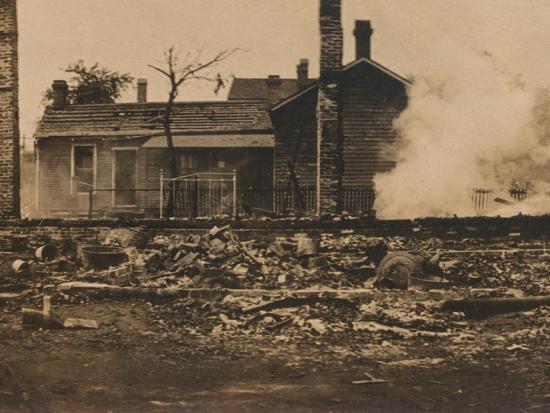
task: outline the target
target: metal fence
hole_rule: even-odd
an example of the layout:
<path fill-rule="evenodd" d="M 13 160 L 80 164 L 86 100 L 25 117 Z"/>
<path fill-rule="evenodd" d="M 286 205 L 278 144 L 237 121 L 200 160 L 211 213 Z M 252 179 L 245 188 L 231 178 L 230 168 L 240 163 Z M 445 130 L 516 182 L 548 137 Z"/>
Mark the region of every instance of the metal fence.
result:
<path fill-rule="evenodd" d="M 494 201 L 496 193 L 493 189 L 489 188 L 473 188 L 471 195 L 472 204 L 476 210 L 483 210 L 488 208 L 490 203 Z M 529 197 L 531 193 L 528 189 L 524 188 L 511 188 L 507 193 L 513 201 L 519 202 Z"/>
<path fill-rule="evenodd" d="M 254 188 L 238 189 L 238 198 L 245 211 L 249 209 L 258 209 L 271 211 L 283 215 L 288 213 L 300 211 L 305 214 L 313 213 L 316 209 L 316 188 L 312 186 L 302 187 L 299 192 L 287 186 L 277 186 L 273 188 L 261 189 Z M 374 190 L 370 187 L 352 186 L 347 186 L 342 188 L 342 209 L 351 213 L 363 215 L 372 214 L 375 196 Z"/>
<path fill-rule="evenodd" d="M 165 178 L 161 171 L 160 184 L 159 214 L 161 218 L 165 217 L 188 218 L 229 216 L 234 218 L 237 214 L 237 182 L 236 171 L 232 173 L 199 173 L 173 178 Z"/>

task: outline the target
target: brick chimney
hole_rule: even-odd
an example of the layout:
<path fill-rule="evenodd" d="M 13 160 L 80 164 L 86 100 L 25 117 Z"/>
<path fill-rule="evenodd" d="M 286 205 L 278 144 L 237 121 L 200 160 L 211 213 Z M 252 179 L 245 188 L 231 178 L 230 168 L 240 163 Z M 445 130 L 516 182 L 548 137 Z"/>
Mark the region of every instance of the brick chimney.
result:
<path fill-rule="evenodd" d="M 371 37 L 373 33 L 373 30 L 371 26 L 371 22 L 368 20 L 355 20 L 355 28 L 353 33 L 355 37 L 356 51 L 356 59 L 366 58 L 369 59 L 371 58 Z"/>
<path fill-rule="evenodd" d="M 320 31 L 321 39 L 320 62 L 320 72 L 318 92 L 317 115 L 317 214 L 330 213 L 338 213 L 341 208 L 341 192 L 343 168 L 343 138 L 341 129 L 340 108 L 340 83 L 342 75 L 343 41 L 343 35 L 341 21 L 341 0 L 320 0 Z"/>
<path fill-rule="evenodd" d="M 280 76 L 275 74 L 270 74 L 266 80 L 267 85 L 270 87 L 279 87 L 282 83 Z"/>
<path fill-rule="evenodd" d="M 18 52 L 16 0 L 1 0 L 0 5 L 0 54 L 3 60 L 0 66 L 0 122 L 0 218 L 20 218 L 19 192 L 20 188 L 19 149 L 18 81 Z"/>
<path fill-rule="evenodd" d="M 147 79 L 138 79 L 137 82 L 137 103 L 146 103 L 147 101 Z"/>
<path fill-rule="evenodd" d="M 301 88 L 307 84 L 308 82 L 308 69 L 309 63 L 308 59 L 303 58 L 305 59 L 300 59 L 299 63 L 297 66 L 297 79 L 298 87 Z"/>
<path fill-rule="evenodd" d="M 52 108 L 57 110 L 65 108 L 67 106 L 68 88 L 67 82 L 64 80 L 54 80 L 52 84 L 53 96 L 53 103 Z"/>

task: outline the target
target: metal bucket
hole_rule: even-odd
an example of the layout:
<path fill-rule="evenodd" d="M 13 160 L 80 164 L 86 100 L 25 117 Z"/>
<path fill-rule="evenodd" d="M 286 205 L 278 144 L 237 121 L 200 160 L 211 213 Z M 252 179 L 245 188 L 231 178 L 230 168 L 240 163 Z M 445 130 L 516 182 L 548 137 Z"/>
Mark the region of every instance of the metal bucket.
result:
<path fill-rule="evenodd" d="M 99 246 L 89 245 L 81 247 L 81 254 L 83 263 L 85 268 L 97 270 L 104 270 L 110 267 L 115 267 L 128 260 L 128 257 L 123 248 L 110 246 Z"/>
<path fill-rule="evenodd" d="M 12 263 L 12 268 L 15 273 L 23 274 L 28 272 L 30 269 L 30 264 L 24 260 L 18 259 Z"/>
<path fill-rule="evenodd" d="M 46 244 L 36 249 L 35 254 L 36 258 L 37 258 L 44 261 L 54 260 L 58 255 L 58 248 L 53 244 Z"/>

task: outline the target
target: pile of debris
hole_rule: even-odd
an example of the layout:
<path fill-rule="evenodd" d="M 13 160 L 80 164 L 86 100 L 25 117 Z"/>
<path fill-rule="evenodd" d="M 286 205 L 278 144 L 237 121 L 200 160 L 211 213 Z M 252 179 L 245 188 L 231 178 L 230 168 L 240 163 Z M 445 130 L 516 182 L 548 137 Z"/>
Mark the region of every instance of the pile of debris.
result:
<path fill-rule="evenodd" d="M 374 265 L 365 256 L 356 259 L 334 253 L 320 252 L 320 241 L 303 234 L 297 234 L 293 237 L 278 237 L 273 243 L 266 245 L 250 242 L 241 242 L 235 233 L 227 226 L 222 228 L 214 227 L 206 234 L 156 236 L 142 254 L 147 273 L 155 275 L 140 278 L 141 286 L 172 286 L 262 289 L 289 289 L 310 288 L 320 286 L 333 288 L 360 287 L 365 280 L 374 273 Z"/>
<path fill-rule="evenodd" d="M 371 300 L 362 304 L 360 300 L 335 297 L 317 296 L 304 297 L 288 296 L 277 299 L 272 297 L 266 298 L 237 297 L 228 294 L 222 301 L 208 301 L 182 298 L 158 305 L 152 305 L 152 312 L 161 327 L 169 331 L 183 330 L 187 334 L 213 335 L 231 334 L 284 336 L 288 338 L 316 338 L 320 336 L 336 338 L 343 335 L 360 335 L 378 336 L 382 339 L 392 337 L 406 338 L 446 336 L 453 327 L 453 320 L 458 320 L 457 316 L 451 313 L 442 313 L 436 310 L 437 302 L 430 300 L 420 304 L 405 295 L 398 302 L 394 298 Z"/>

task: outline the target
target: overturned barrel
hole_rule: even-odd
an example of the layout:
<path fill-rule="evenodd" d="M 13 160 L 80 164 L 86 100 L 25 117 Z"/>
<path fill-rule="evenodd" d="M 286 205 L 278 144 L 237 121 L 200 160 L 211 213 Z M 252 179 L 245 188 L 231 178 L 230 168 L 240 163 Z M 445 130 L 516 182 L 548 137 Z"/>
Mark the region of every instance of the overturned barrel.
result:
<path fill-rule="evenodd" d="M 58 255 L 58 249 L 56 245 L 52 244 L 46 244 L 36 249 L 35 254 L 36 258 L 37 258 L 43 261 L 47 261 L 54 260 Z"/>
<path fill-rule="evenodd" d="M 24 274 L 28 273 L 30 269 L 30 265 L 29 263 L 25 261 L 20 259 L 16 259 L 12 264 L 12 269 L 15 273 L 20 274 Z"/>
<path fill-rule="evenodd" d="M 81 254 L 84 267 L 89 269 L 100 270 L 104 270 L 119 265 L 129 259 L 123 248 L 111 246 L 104 246 L 88 245 L 81 248 Z"/>

